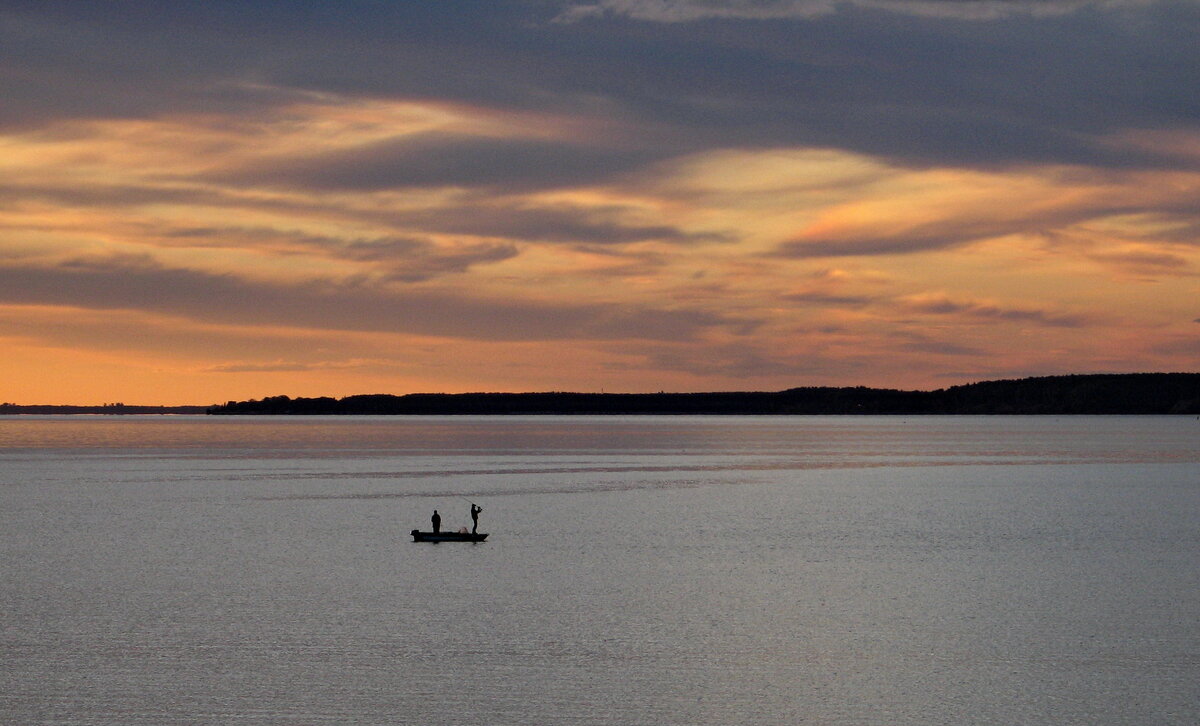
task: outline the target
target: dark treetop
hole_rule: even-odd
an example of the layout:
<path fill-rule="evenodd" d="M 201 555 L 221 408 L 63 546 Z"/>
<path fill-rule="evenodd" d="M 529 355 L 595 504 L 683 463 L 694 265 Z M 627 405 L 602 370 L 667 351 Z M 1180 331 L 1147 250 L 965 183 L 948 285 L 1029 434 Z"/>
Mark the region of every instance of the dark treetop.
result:
<path fill-rule="evenodd" d="M 839 388 L 821 387 L 796 388 L 777 392 L 739 392 L 622 394 L 550 392 L 542 393 L 473 393 L 459 394 L 359 395 L 342 398 L 293 398 L 282 396 L 239 402 L 233 401 L 207 409 L 209 414 L 476 415 L 550 414 L 1066 414 L 1200 414 L 1200 373 L 1146 373 L 1057 376 L 982 382 L 931 391 L 907 391 L 858 387 Z"/>

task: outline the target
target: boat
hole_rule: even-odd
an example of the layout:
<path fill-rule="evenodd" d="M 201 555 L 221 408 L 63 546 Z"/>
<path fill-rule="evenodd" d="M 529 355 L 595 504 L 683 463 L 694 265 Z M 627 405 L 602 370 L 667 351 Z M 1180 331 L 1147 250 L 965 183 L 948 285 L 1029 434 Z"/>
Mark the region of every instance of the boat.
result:
<path fill-rule="evenodd" d="M 487 537 L 488 533 L 452 532 L 438 532 L 420 531 L 414 528 L 411 532 L 414 542 L 483 542 Z"/>

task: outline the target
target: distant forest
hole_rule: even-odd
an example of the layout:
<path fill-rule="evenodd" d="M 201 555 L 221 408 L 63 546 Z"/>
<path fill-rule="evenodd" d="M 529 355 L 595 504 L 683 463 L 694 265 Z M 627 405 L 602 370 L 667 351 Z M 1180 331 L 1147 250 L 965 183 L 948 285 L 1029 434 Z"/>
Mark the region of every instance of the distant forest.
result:
<path fill-rule="evenodd" d="M 931 391 L 910 391 L 856 387 L 809 387 L 769 392 L 656 393 L 647 394 L 546 392 L 542 393 L 473 393 L 457 394 L 359 395 L 342 398 L 291 398 L 283 395 L 210 407 L 208 414 L 227 415 L 520 415 L 540 414 L 603 415 L 631 414 L 718 415 L 913 414 L 1200 414 L 1200 373 L 1145 373 L 1054 376 L 981 382 Z"/>

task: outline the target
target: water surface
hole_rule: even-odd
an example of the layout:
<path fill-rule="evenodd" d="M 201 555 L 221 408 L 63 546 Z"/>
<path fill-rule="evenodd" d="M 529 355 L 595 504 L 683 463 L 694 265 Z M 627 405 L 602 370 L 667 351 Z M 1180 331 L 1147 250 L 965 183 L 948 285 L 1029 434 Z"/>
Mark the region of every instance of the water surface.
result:
<path fill-rule="evenodd" d="M 21 724 L 382 723 L 507 724 L 1196 724 L 1200 717 L 1200 421 L 1186 417 L 586 417 L 440 418 L 0 417 L 0 721 Z M 469 524 L 467 499 L 482 504 L 486 544 L 416 544 L 405 534 L 440 509 L 444 528 Z"/>

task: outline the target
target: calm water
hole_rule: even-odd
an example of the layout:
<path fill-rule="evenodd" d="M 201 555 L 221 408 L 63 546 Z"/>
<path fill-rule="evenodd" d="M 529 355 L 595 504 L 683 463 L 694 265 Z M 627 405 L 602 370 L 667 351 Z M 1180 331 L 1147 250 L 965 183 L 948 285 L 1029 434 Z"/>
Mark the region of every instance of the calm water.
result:
<path fill-rule="evenodd" d="M 781 724 L 1181 724 L 1200 724 L 1200 421 L 1187 417 L 973 418 L 264 418 L 0 417 L 0 722 L 8 724 Z M 416 544 L 405 534 L 440 509 L 445 529 L 469 524 L 467 498 L 482 505 L 487 544 Z"/>

